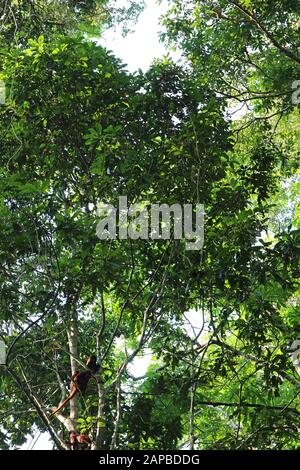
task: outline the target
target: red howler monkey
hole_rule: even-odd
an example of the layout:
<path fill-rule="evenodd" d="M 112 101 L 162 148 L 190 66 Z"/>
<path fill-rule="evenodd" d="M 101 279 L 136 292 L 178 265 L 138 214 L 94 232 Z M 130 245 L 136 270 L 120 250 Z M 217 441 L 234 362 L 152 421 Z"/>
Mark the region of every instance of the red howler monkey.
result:
<path fill-rule="evenodd" d="M 83 434 L 79 434 L 73 431 L 70 431 L 69 436 L 70 440 L 70 444 L 71 450 L 90 450 L 91 448 L 92 442 L 89 436 Z"/>
<path fill-rule="evenodd" d="M 51 415 L 51 416 L 55 414 L 66 406 L 69 401 L 74 398 L 74 396 L 78 393 L 84 394 L 86 390 L 89 380 L 93 377 L 97 381 L 92 375 L 99 371 L 100 367 L 97 363 L 95 354 L 88 357 L 86 364 L 89 370 L 78 372 L 80 371 L 75 371 L 71 378 L 72 383 L 71 388 L 70 394 L 63 402 Z"/>

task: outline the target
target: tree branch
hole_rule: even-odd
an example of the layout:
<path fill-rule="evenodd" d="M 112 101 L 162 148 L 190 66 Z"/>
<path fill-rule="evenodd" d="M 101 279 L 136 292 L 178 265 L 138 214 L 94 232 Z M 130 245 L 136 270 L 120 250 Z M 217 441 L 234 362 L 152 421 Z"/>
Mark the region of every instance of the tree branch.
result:
<path fill-rule="evenodd" d="M 242 12 L 242 14 L 251 20 L 252 24 L 255 24 L 258 29 L 260 29 L 273 45 L 282 53 L 294 61 L 300 64 L 300 58 L 291 51 L 285 47 L 280 44 L 270 31 L 266 27 L 255 15 L 255 14 L 250 11 L 244 6 L 235 0 L 229 0 L 231 4 L 232 4 Z"/>

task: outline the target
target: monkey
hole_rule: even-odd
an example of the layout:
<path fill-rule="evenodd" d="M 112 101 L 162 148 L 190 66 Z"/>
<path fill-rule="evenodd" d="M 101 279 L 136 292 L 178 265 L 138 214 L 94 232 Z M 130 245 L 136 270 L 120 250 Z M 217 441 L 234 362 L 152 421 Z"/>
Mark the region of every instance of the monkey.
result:
<path fill-rule="evenodd" d="M 91 370 L 93 374 L 96 374 L 99 370 L 101 365 L 97 364 L 97 359 L 95 355 L 90 355 L 92 356 L 89 356 L 86 362 L 87 367 Z"/>
<path fill-rule="evenodd" d="M 68 403 L 68 402 L 74 398 L 76 394 L 80 392 L 83 396 L 85 392 L 90 378 L 93 378 L 98 382 L 96 378 L 92 376 L 99 371 L 100 365 L 96 361 L 96 355 L 92 355 L 87 358 L 86 364 L 89 370 L 81 371 L 82 372 L 77 371 L 72 375 L 71 380 L 72 381 L 71 390 L 69 395 L 56 409 L 51 415 L 52 416 L 65 407 Z"/>
<path fill-rule="evenodd" d="M 74 431 L 70 431 L 69 436 L 70 440 L 70 444 L 71 450 L 90 450 L 91 448 L 92 442 L 89 436 L 83 434 L 79 434 Z"/>

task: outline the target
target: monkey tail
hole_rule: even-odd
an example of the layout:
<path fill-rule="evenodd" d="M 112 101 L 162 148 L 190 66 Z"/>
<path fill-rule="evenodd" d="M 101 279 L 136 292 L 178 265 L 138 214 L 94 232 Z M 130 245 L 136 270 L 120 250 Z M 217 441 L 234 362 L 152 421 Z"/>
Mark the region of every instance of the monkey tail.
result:
<path fill-rule="evenodd" d="M 71 392 L 69 396 L 64 400 L 62 404 L 59 405 L 54 412 L 52 412 L 50 416 L 52 416 L 58 412 L 65 407 L 72 398 L 76 395 L 77 391 L 77 389 L 76 389 L 72 392 Z"/>

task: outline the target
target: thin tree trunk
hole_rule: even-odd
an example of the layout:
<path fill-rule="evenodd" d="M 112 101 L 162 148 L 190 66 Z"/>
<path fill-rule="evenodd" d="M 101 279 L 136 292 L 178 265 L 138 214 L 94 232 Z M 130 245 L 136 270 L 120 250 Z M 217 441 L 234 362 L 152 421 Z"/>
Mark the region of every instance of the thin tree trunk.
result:
<path fill-rule="evenodd" d="M 98 382 L 98 405 L 97 422 L 97 426 L 95 443 L 92 447 L 92 450 L 101 450 L 103 446 L 103 435 L 102 430 L 104 429 L 105 419 L 104 409 L 105 403 L 105 391 L 104 386 L 102 382 Z"/>
<path fill-rule="evenodd" d="M 190 420 L 189 439 L 189 450 L 194 450 L 195 444 L 195 404 L 196 382 L 195 376 L 194 361 L 194 352 L 192 352 L 192 364 L 190 372 L 192 386 L 191 384 L 190 394 L 191 392 L 190 399 Z"/>
<path fill-rule="evenodd" d="M 116 415 L 114 427 L 114 431 L 111 442 L 110 449 L 111 450 L 112 450 L 116 449 L 118 438 L 119 426 L 121 418 L 121 378 L 119 375 L 119 377 L 116 384 L 117 396 Z"/>
<path fill-rule="evenodd" d="M 76 311 L 72 311 L 72 318 L 69 325 L 67 329 L 68 342 L 70 354 L 70 359 L 72 375 L 74 374 L 78 367 L 78 362 L 77 364 L 76 358 L 78 358 L 78 337 L 77 318 Z M 78 394 L 76 394 L 74 398 L 70 401 L 70 419 L 74 420 L 78 418 Z M 72 382 L 71 387 L 72 389 Z"/>

